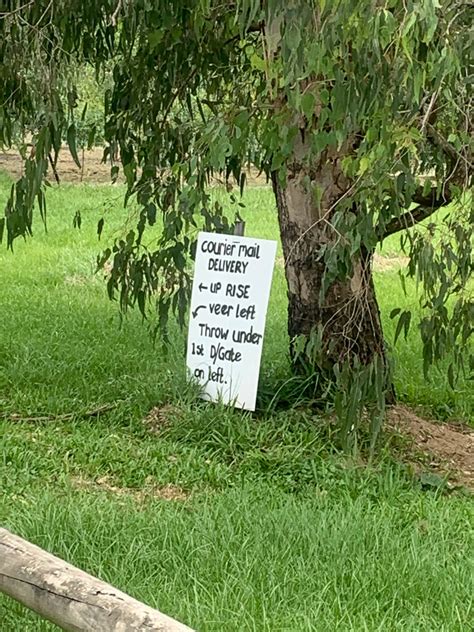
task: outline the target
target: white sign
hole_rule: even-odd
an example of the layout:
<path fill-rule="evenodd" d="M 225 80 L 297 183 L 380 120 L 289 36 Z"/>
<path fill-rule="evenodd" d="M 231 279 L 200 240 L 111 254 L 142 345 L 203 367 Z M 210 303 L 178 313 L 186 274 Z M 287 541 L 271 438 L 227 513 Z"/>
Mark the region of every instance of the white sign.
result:
<path fill-rule="evenodd" d="M 203 396 L 212 401 L 220 401 L 249 410 L 255 410 L 255 405 L 266 316 L 276 251 L 276 242 L 237 236 L 201 232 L 198 237 L 188 335 L 187 366 L 191 377 L 203 386 Z"/>

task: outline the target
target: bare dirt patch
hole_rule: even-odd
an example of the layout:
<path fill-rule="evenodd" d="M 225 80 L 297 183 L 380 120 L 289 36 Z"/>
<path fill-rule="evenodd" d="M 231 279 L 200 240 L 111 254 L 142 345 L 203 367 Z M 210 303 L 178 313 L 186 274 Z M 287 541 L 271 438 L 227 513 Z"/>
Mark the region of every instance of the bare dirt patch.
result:
<path fill-rule="evenodd" d="M 66 285 L 81 286 L 88 285 L 91 281 L 95 280 L 91 277 L 79 274 L 74 274 L 65 276 L 64 281 Z"/>
<path fill-rule="evenodd" d="M 108 476 L 101 477 L 95 480 L 86 479 L 80 476 L 72 479 L 73 486 L 80 489 L 88 489 L 98 491 L 104 491 L 118 496 L 129 497 L 140 503 L 141 503 L 151 498 L 169 501 L 186 501 L 191 495 L 178 486 L 173 484 L 159 485 L 154 484 L 151 480 L 147 480 L 145 487 L 138 489 L 119 486 L 113 483 L 111 478 Z"/>
<path fill-rule="evenodd" d="M 60 182 L 64 182 L 77 183 L 81 182 L 94 183 L 110 183 L 110 174 L 111 166 L 110 161 L 106 164 L 102 163 L 103 153 L 103 148 L 96 148 L 78 153 L 83 167 L 79 168 L 74 161 L 68 149 L 63 149 L 59 155 L 56 169 Z M 12 178 L 17 179 L 23 175 L 23 161 L 18 153 L 12 150 L 6 152 L 0 153 L 0 169 L 8 173 Z M 54 183 L 54 175 L 49 166 L 48 173 L 48 179 Z"/>
<path fill-rule="evenodd" d="M 148 431 L 153 434 L 159 434 L 163 428 L 169 425 L 171 421 L 176 419 L 182 416 L 182 412 L 178 407 L 171 404 L 163 404 L 165 405 L 153 407 L 148 413 L 143 422 Z"/>
<path fill-rule="evenodd" d="M 437 422 L 424 419 L 405 406 L 395 406 L 389 410 L 387 422 L 388 428 L 399 432 L 410 439 L 413 452 L 408 458 L 415 457 L 413 464 L 418 471 L 421 465 L 416 453 L 420 454 L 424 457 L 423 462 L 428 465 L 430 469 L 458 484 L 474 490 L 474 430 L 464 425 Z"/>
<path fill-rule="evenodd" d="M 383 272 L 400 269 L 406 267 L 409 261 L 409 258 L 404 256 L 386 256 L 375 253 L 373 257 L 373 267 L 376 272 Z M 284 257 L 278 256 L 276 259 L 276 265 L 281 268 L 284 268 L 285 262 Z"/>
<path fill-rule="evenodd" d="M 103 159 L 104 149 L 100 147 L 78 152 L 81 163 L 81 169 L 76 165 L 67 147 L 61 150 L 58 158 L 56 169 L 60 182 L 73 183 L 111 184 L 111 163 L 109 159 L 104 164 Z M 4 171 L 16 180 L 23 175 L 23 161 L 19 153 L 13 150 L 0 153 L 0 170 Z M 246 184 L 250 186 L 263 186 L 267 184 L 266 176 L 254 168 L 250 168 L 246 173 Z M 226 183 L 217 177 L 212 184 L 227 186 L 227 190 L 236 192 L 239 188 L 236 183 Z M 47 175 L 50 182 L 55 182 L 54 174 L 49 166 Z M 119 175 L 118 182 L 122 182 L 123 178 Z M 119 162 L 114 163 L 120 166 Z"/>
<path fill-rule="evenodd" d="M 379 272 L 383 272 L 395 269 L 399 269 L 407 266 L 410 258 L 403 256 L 388 256 L 382 255 L 375 253 L 373 257 L 373 266 L 374 270 Z"/>

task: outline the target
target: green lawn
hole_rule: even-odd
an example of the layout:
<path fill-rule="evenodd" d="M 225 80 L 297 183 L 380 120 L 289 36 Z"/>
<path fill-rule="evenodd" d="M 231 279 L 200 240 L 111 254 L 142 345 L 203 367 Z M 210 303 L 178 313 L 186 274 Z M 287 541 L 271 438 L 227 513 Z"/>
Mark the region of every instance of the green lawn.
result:
<path fill-rule="evenodd" d="M 331 449 L 331 430 L 305 407 L 273 408 L 275 393 L 290 377 L 287 355 L 285 282 L 281 265 L 276 266 L 268 318 L 257 414 L 253 415 L 198 402 L 185 380 L 184 337 L 176 330 L 169 353 L 153 346 L 139 315 L 132 312 L 120 325 L 117 306 L 108 301 L 101 277 L 94 275 L 95 256 L 126 225 L 120 186 L 66 186 L 48 191 L 49 229 L 46 235 L 38 221 L 33 240 L 15 242 L 15 253 L 0 250 L 0 436 L 0 524 L 201 631 L 313 631 L 342 630 L 465 631 L 472 628 L 474 614 L 473 505 L 469 495 L 424 491 L 410 472 L 383 449 L 369 468 L 354 464 Z M 466 384 L 451 392 L 441 371 L 427 384 L 422 375 L 416 330 L 396 347 L 397 389 L 403 402 L 422 406 L 437 418 L 469 419 L 474 397 Z M 248 190 L 244 214 L 249 235 L 276 238 L 277 229 L 271 191 L 265 187 Z M 393 325 L 387 315 L 395 305 L 414 303 L 402 294 L 396 269 L 376 274 L 377 289 L 388 339 L 393 338 Z M 0 600 L 0 631 L 54 629 L 6 598 Z M 6 419 L 8 415 L 69 414 L 73 416 L 43 423 Z M 142 420 L 152 407 L 160 407 L 155 435 Z M 84 413 L 107 403 L 115 406 L 95 419 Z M 96 224 L 104 211 L 106 222 L 101 244 L 97 243 Z M 8 179 L 0 175 L 0 206 L 8 194 Z M 82 230 L 71 229 L 75 210 L 82 211 Z M 385 246 L 387 252 L 398 252 L 396 237 Z"/>

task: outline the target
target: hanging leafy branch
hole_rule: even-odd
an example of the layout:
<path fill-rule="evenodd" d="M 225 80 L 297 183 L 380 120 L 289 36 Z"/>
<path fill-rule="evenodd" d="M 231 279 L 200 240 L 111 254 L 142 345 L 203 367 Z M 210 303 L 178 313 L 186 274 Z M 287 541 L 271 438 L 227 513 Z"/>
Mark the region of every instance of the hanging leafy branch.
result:
<path fill-rule="evenodd" d="M 104 96 L 104 158 L 117 154 L 121 161 L 110 169 L 114 179 L 120 168 L 126 181 L 125 204 L 133 197 L 140 209 L 137 227 L 101 255 L 98 264 L 113 261 L 107 289 L 124 310 L 136 304 L 144 315 L 154 298 L 163 331 L 171 311 L 183 325 L 190 288 L 190 269 L 197 229 L 229 232 L 240 207 L 235 203 L 229 217 L 211 197 L 208 184 L 215 175 L 244 187 L 246 166 L 253 163 L 273 181 L 283 236 L 290 301 L 289 336 L 320 329 L 320 370 L 346 362 L 361 367 L 371 381 L 386 390 L 384 350 L 376 335 L 380 326 L 370 270 L 371 256 L 380 240 L 400 231 L 410 260 L 408 274 L 419 282 L 424 313 L 420 325 L 426 367 L 450 354 L 455 356 L 450 373 L 453 383 L 459 367 L 466 365 L 464 348 L 471 333 L 472 299 L 469 277 L 472 263 L 472 68 L 470 64 L 472 5 L 455 0 L 313 1 L 242 0 L 226 3 L 215 0 L 152 2 L 145 0 L 82 0 L 24 3 L 11 0 L 0 16 L 0 148 L 18 143 L 25 159 L 25 176 L 13 187 L 0 228 L 11 248 L 16 237 L 32 233 L 35 204 L 44 216 L 48 155 L 55 162 L 64 137 L 73 157 L 77 157 L 79 68 L 90 67 L 100 83 L 107 71 L 111 78 Z M 145 230 L 159 218 L 164 228 L 154 244 L 144 241 Z M 404 315 L 398 329 L 407 331 L 411 323 Z M 34 155 L 26 155 L 27 142 L 34 144 Z M 430 217 L 436 228 L 419 224 Z M 302 294 L 311 285 L 314 299 Z"/>

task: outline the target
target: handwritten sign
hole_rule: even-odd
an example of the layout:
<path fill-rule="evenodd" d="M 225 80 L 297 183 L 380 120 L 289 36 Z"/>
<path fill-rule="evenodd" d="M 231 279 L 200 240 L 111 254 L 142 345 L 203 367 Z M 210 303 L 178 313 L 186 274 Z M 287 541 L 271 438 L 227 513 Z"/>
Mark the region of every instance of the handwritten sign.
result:
<path fill-rule="evenodd" d="M 201 232 L 198 237 L 188 336 L 187 365 L 191 377 L 203 386 L 203 397 L 212 401 L 220 401 L 248 410 L 254 410 L 257 390 L 266 315 L 276 251 L 276 241 Z"/>

